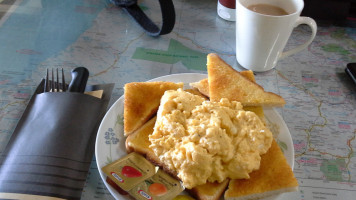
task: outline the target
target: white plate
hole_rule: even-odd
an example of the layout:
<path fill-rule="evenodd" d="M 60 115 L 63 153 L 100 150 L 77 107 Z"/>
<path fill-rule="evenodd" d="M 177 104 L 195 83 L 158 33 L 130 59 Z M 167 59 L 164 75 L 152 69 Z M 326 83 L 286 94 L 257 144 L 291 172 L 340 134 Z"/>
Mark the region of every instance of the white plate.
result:
<path fill-rule="evenodd" d="M 111 107 L 104 117 L 99 128 L 96 140 L 95 151 L 96 161 L 101 178 L 112 195 L 117 199 L 121 200 L 132 199 L 128 196 L 123 196 L 105 182 L 106 176 L 101 169 L 101 168 L 110 163 L 126 155 L 125 142 L 125 138 L 123 132 L 123 118 L 124 98 L 122 95 Z M 283 151 L 286 158 L 291 167 L 293 168 L 294 162 L 294 149 L 290 133 L 285 123 L 279 114 L 273 109 L 266 109 L 265 107 L 264 111 L 267 121 L 271 126 L 271 131 L 278 134 L 277 141 Z M 159 77 L 149 81 L 161 81 L 184 82 L 184 88 L 189 88 L 189 83 L 198 81 L 202 79 L 207 78 L 207 74 L 187 73 L 176 74 Z"/>

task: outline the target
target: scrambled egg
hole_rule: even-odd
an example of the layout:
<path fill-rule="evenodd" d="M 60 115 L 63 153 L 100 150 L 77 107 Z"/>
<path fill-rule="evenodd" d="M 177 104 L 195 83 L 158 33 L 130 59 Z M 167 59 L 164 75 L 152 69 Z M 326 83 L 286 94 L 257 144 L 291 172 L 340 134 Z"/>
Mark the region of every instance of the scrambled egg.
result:
<path fill-rule="evenodd" d="M 249 178 L 249 173 L 260 168 L 260 155 L 266 153 L 271 145 L 273 137 L 272 134 L 255 113 L 248 111 L 243 111 L 241 103 L 234 101 L 231 102 L 227 99 L 223 99 L 219 102 L 214 102 L 206 101 L 201 97 L 184 91 L 180 89 L 176 91 L 166 91 L 161 100 L 161 104 L 157 114 L 157 119 L 153 133 L 148 137 L 151 143 L 150 147 L 159 158 L 161 162 L 165 163 L 169 169 L 176 171 L 178 176 L 182 181 L 184 186 L 189 189 L 207 182 L 212 182 L 216 181 L 221 182 L 227 178 L 236 179 Z"/>

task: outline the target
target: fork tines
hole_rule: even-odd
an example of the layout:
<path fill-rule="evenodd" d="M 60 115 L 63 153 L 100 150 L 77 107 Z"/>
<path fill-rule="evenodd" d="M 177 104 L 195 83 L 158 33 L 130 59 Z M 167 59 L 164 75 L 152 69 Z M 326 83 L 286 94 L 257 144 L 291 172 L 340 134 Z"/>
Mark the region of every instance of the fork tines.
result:
<path fill-rule="evenodd" d="M 55 70 L 51 69 L 51 80 L 49 80 L 49 71 L 47 67 L 46 71 L 46 75 L 44 85 L 44 92 L 65 92 L 66 90 L 66 88 L 65 79 L 63 67 L 62 70 L 61 84 L 59 81 L 59 71 L 57 67 L 56 72 L 56 80 L 55 82 L 54 71 Z"/>

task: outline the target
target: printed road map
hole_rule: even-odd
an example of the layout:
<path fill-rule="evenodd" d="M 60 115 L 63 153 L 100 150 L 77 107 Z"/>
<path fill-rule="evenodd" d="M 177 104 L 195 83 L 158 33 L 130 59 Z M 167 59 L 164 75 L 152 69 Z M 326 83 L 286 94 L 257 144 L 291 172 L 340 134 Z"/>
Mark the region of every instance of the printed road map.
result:
<path fill-rule="evenodd" d="M 43 77 L 46 68 L 63 67 L 70 78 L 70 69 L 79 66 L 86 66 L 90 71 L 89 84 L 116 83 L 111 104 L 123 94 L 123 84 L 133 81 L 144 81 L 160 76 L 175 73 L 193 72 L 206 73 L 206 55 L 211 52 L 217 53 L 235 68 L 241 70 L 235 61 L 234 32 L 235 25 L 218 17 L 216 13 L 216 0 L 199 0 L 195 1 L 175 0 L 177 22 L 172 33 L 158 38 L 153 38 L 144 33 L 140 27 L 123 11 L 104 0 L 0 0 L 0 81 L 0 152 L 4 149 L 36 86 L 33 81 L 38 84 Z M 309 200 L 314 199 L 354 199 L 356 192 L 356 159 L 355 155 L 356 141 L 356 97 L 355 86 L 343 71 L 347 63 L 356 61 L 356 29 L 340 27 L 319 27 L 317 36 L 309 48 L 279 62 L 275 70 L 256 74 L 256 80 L 268 91 L 276 92 L 285 98 L 287 102 L 286 106 L 277 110 L 283 117 L 292 135 L 295 151 L 295 159 L 294 172 L 300 183 L 299 191 L 283 196 L 287 199 Z M 113 199 L 101 180 L 94 159 L 83 195 L 83 199 Z M 305 41 L 310 33 L 308 27 L 300 26 L 294 32 L 286 48 L 291 48 Z M 155 1 L 143 1 L 138 4 L 155 21 L 160 22 L 160 10 Z M 57 18 L 53 18 L 53 12 L 57 12 Z"/>

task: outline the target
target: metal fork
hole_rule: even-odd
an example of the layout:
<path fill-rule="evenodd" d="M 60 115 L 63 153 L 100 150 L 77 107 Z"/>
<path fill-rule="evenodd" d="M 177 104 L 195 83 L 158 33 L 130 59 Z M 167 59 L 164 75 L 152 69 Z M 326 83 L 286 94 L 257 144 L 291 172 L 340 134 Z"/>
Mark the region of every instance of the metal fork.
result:
<path fill-rule="evenodd" d="M 61 70 L 62 72 L 61 83 L 59 83 L 59 72 L 57 67 L 56 72 L 56 82 L 54 76 L 54 71 L 52 68 L 51 73 L 51 80 L 49 80 L 49 71 L 47 67 L 46 72 L 46 74 L 44 86 L 44 92 L 65 92 L 66 90 L 66 86 L 64 72 L 63 67 Z"/>

